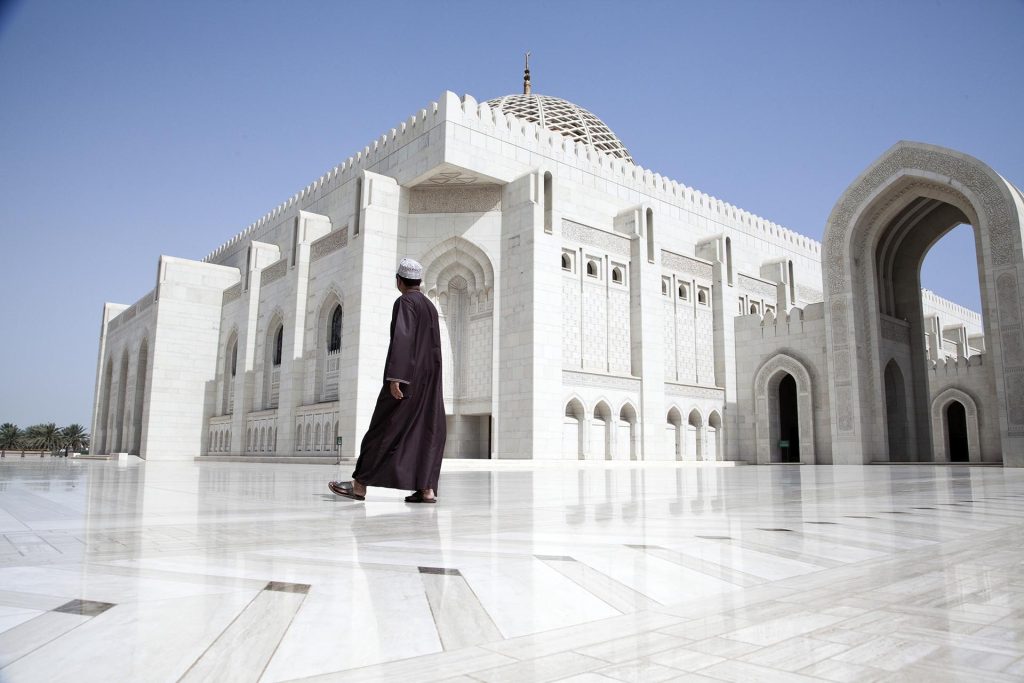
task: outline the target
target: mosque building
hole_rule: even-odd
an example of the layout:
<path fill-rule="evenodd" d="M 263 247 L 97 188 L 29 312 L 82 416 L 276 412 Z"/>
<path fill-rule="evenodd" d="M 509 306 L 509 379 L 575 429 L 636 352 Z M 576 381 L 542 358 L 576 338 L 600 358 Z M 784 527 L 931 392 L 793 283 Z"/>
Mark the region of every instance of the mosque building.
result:
<path fill-rule="evenodd" d="M 423 290 L 440 311 L 448 437 L 447 458 L 629 460 L 734 460 L 752 463 L 862 464 L 876 461 L 985 462 L 1024 466 L 1024 259 L 1021 192 L 983 163 L 960 152 L 902 141 L 884 153 L 839 197 L 820 243 L 637 165 L 626 146 L 596 115 L 564 99 L 532 93 L 527 67 L 523 92 L 482 102 L 448 92 L 285 201 L 200 261 L 161 256 L 154 288 L 132 304 L 103 306 L 92 434 L 96 453 L 133 453 L 145 458 L 355 456 L 381 387 L 397 262 L 406 255 L 424 264 Z M 983 306 L 981 315 L 920 289 L 919 266 L 932 243 L 963 222 L 974 227 Z"/>

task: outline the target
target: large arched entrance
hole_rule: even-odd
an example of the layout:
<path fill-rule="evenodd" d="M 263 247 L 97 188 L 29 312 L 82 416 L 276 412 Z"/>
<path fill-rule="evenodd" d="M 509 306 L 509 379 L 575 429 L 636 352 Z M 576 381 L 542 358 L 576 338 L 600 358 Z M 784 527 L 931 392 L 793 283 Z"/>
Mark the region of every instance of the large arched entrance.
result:
<path fill-rule="evenodd" d="M 1024 410 L 1024 327 L 1019 294 L 1024 280 L 1024 261 L 1020 228 L 1020 192 L 980 161 L 955 151 L 919 143 L 901 142 L 889 150 L 850 186 L 837 203 L 828 221 L 823 248 L 830 403 L 834 418 L 833 457 L 836 464 L 860 464 L 874 459 L 895 460 L 900 443 L 913 460 L 931 460 L 935 449 L 930 422 L 929 370 L 920 289 L 920 269 L 924 256 L 935 242 L 960 223 L 974 226 L 987 351 L 984 367 L 996 389 L 1004 463 L 1024 467 L 1024 438 Z M 887 402 L 886 364 L 894 357 L 907 372 L 904 377 L 907 422 L 905 432 L 890 435 L 891 402 Z"/>

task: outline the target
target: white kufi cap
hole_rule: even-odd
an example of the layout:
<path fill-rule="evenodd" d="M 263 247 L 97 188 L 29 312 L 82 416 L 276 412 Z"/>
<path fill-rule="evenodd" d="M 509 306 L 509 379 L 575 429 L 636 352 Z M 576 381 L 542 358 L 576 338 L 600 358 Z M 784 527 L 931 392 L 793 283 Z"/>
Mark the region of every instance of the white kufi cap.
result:
<path fill-rule="evenodd" d="M 409 258 L 403 258 L 399 264 L 398 275 L 404 278 L 412 280 L 418 280 L 422 279 L 423 266 L 418 262 Z"/>

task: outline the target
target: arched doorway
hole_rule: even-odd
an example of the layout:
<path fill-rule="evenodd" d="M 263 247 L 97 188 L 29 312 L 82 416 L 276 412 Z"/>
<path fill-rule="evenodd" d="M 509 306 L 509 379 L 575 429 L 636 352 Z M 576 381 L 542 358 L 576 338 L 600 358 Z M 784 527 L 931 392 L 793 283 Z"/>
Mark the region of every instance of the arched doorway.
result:
<path fill-rule="evenodd" d="M 684 459 L 690 461 L 700 461 L 704 459 L 703 428 L 703 420 L 699 411 L 695 408 L 691 410 L 688 416 L 686 432 L 686 442 L 684 452 Z"/>
<path fill-rule="evenodd" d="M 121 367 L 118 391 L 118 398 L 116 418 L 116 441 L 115 452 L 121 453 L 126 451 L 128 443 L 127 440 L 127 431 L 129 426 L 126 422 L 126 411 L 129 365 L 129 354 L 126 348 L 122 355 Z"/>
<path fill-rule="evenodd" d="M 627 403 L 620 408 L 615 444 L 615 460 L 637 460 L 636 443 L 636 431 L 637 415 L 635 410 L 631 404 Z"/>
<path fill-rule="evenodd" d="M 969 457 L 968 431 L 966 410 L 963 404 L 955 400 L 950 402 L 945 411 L 945 415 L 947 452 L 950 462 L 969 462 Z"/>
<path fill-rule="evenodd" d="M 562 449 L 563 457 L 569 459 L 583 459 L 583 427 L 585 423 L 583 405 L 576 399 L 572 399 L 567 403 L 564 414 L 562 441 Z"/>
<path fill-rule="evenodd" d="M 717 411 L 713 411 L 708 418 L 708 426 L 706 431 L 707 437 L 707 459 L 719 461 L 723 460 L 722 453 L 722 423 L 720 415 Z"/>
<path fill-rule="evenodd" d="M 932 436 L 926 332 L 920 289 L 920 269 L 925 255 L 935 242 L 960 223 L 974 227 L 986 345 L 986 372 L 993 372 L 996 395 L 992 408 L 999 411 L 1001 450 L 1005 464 L 1024 466 L 1024 440 L 1014 437 L 1024 433 L 1024 334 L 1020 292 L 1024 276 L 1018 191 L 981 161 L 955 151 L 918 143 L 900 142 L 884 154 L 845 191 L 830 215 L 823 247 L 830 404 L 835 420 L 833 457 L 836 464 L 859 464 L 880 456 L 887 460 L 896 455 L 888 437 L 885 370 L 890 357 L 906 359 L 904 383 L 908 419 L 905 450 L 919 460 L 930 460 L 941 447 Z"/>
<path fill-rule="evenodd" d="M 137 365 L 134 400 L 132 437 L 133 441 L 131 452 L 137 455 L 142 455 L 141 450 L 143 423 L 143 413 L 145 405 L 145 398 L 148 363 L 148 340 L 144 339 L 140 346 Z"/>
<path fill-rule="evenodd" d="M 609 406 L 601 400 L 595 407 L 591 427 L 591 433 L 589 455 L 589 459 L 600 460 L 610 460 L 611 416 Z"/>
<path fill-rule="evenodd" d="M 885 385 L 886 420 L 890 461 L 910 461 L 914 459 L 909 449 L 905 385 L 902 370 L 893 358 L 886 366 L 884 375 Z"/>
<path fill-rule="evenodd" d="M 682 429 L 682 421 L 681 414 L 677 408 L 672 407 L 667 414 L 666 435 L 666 447 L 669 453 L 673 454 L 673 459 L 677 460 L 682 460 L 682 442 L 683 438 Z"/>
<path fill-rule="evenodd" d="M 113 376 L 113 364 L 112 359 L 108 359 L 103 377 L 100 395 L 100 408 L 98 420 L 94 432 L 98 432 L 96 438 L 98 442 L 96 452 L 102 454 L 109 453 L 111 444 L 109 423 L 110 419 L 111 387 Z"/>
<path fill-rule="evenodd" d="M 755 421 L 755 441 L 758 464 L 793 462 L 812 464 L 816 463 L 813 390 L 812 377 L 805 362 L 788 353 L 779 353 L 764 362 L 754 377 Z"/>
<path fill-rule="evenodd" d="M 799 412 L 796 379 L 791 375 L 787 373 L 782 376 L 778 384 L 778 428 L 779 438 L 778 442 L 779 456 L 779 462 L 786 463 L 800 463 Z"/>

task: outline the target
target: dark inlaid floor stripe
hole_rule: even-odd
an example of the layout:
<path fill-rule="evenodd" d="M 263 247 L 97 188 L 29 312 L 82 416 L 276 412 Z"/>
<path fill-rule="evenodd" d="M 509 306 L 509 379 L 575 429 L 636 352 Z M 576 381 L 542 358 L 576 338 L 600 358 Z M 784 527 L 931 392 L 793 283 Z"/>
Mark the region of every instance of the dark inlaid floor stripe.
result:
<path fill-rule="evenodd" d="M 461 576 L 460 570 L 449 568 L 427 567 L 420 566 L 418 569 L 420 573 L 425 574 Z"/>
<path fill-rule="evenodd" d="M 92 617 L 97 616 L 115 606 L 115 604 L 103 602 L 76 599 L 68 602 L 53 609 L 52 611 Z"/>

